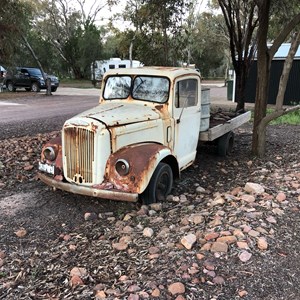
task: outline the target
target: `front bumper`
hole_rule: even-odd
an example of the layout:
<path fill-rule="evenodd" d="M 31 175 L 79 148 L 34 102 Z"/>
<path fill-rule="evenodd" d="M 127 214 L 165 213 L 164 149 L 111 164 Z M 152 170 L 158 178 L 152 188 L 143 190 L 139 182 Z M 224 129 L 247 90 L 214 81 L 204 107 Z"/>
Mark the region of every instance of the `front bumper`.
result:
<path fill-rule="evenodd" d="M 38 178 L 43 182 L 48 185 L 58 189 L 62 190 L 76 194 L 101 198 L 106 199 L 122 201 L 133 202 L 137 202 L 139 194 L 135 193 L 129 193 L 113 190 L 105 190 L 97 189 L 92 187 L 80 186 L 74 184 L 58 181 L 42 173 L 38 173 Z"/>

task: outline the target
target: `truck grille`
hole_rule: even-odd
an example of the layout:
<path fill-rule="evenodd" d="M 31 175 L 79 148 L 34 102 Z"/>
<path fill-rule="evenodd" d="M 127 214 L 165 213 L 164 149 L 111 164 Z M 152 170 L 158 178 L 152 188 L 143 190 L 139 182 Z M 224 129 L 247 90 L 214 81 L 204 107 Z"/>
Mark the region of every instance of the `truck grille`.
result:
<path fill-rule="evenodd" d="M 69 127 L 64 129 L 64 140 L 65 160 L 66 164 L 65 177 L 79 184 L 84 183 L 93 183 L 93 173 L 94 151 L 94 132 L 90 131 L 86 129 L 75 127 Z"/>

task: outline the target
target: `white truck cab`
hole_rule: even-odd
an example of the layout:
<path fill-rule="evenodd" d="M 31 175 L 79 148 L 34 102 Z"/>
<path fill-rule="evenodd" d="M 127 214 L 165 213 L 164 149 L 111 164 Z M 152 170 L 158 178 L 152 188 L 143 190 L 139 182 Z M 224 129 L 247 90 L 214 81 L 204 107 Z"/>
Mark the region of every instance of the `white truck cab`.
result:
<path fill-rule="evenodd" d="M 214 138 L 208 133 L 209 127 L 209 119 L 203 111 L 200 74 L 195 70 L 187 68 L 155 67 L 110 70 L 106 73 L 102 85 L 101 94 L 98 106 L 82 113 L 66 121 L 61 132 L 61 136 L 51 141 L 44 146 L 39 165 L 39 178 L 48 185 L 64 190 L 75 193 L 109 199 L 128 201 L 136 201 L 140 198 L 146 204 L 164 200 L 171 190 L 174 178 L 178 178 L 181 171 L 191 165 L 195 161 L 199 136 L 204 133 L 204 140 L 210 140 Z M 227 127 L 225 134 L 231 129 Z M 228 145 L 232 142 L 227 138 Z"/>

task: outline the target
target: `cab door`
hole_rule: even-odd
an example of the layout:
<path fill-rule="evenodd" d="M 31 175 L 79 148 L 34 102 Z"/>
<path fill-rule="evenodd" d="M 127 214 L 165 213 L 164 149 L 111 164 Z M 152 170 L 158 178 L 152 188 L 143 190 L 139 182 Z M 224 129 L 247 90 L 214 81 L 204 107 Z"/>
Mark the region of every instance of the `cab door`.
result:
<path fill-rule="evenodd" d="M 201 90 L 199 78 L 191 76 L 190 78 L 180 79 L 175 81 L 173 109 L 173 115 L 175 124 L 174 137 L 174 154 L 176 155 L 179 165 L 180 171 L 193 163 L 196 156 L 200 125 L 201 121 Z"/>

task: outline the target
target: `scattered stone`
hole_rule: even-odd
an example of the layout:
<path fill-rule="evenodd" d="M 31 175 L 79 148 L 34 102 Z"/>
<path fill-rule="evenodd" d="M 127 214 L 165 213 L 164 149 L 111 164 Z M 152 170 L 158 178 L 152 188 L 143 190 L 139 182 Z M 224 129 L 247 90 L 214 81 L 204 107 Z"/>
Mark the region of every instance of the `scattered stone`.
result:
<path fill-rule="evenodd" d="M 184 284 L 183 284 L 180 282 L 175 282 L 168 286 L 168 291 L 173 295 L 181 294 L 185 293 L 185 288 Z"/>
<path fill-rule="evenodd" d="M 132 285 L 128 287 L 127 291 L 131 293 L 132 292 L 136 292 L 141 290 L 141 288 L 137 285 Z"/>
<path fill-rule="evenodd" d="M 210 243 L 205 243 L 201 248 L 200 250 L 203 251 L 210 251 L 212 244 Z"/>
<path fill-rule="evenodd" d="M 246 251 L 242 251 L 239 255 L 239 259 L 243 262 L 245 262 L 249 261 L 252 256 L 253 255 L 249 252 L 245 250 Z"/>
<path fill-rule="evenodd" d="M 264 187 L 261 185 L 256 183 L 248 182 L 247 182 L 244 188 L 245 191 L 252 194 L 256 194 L 259 195 L 264 193 L 265 191 Z"/>
<path fill-rule="evenodd" d="M 154 233 L 153 229 L 148 227 L 144 229 L 143 232 L 143 236 L 150 237 L 152 237 Z"/>
<path fill-rule="evenodd" d="M 103 290 L 99 291 L 97 291 L 95 295 L 96 300 L 101 299 L 106 299 L 107 296 Z"/>
<path fill-rule="evenodd" d="M 113 243 L 112 246 L 113 248 L 119 251 L 122 251 L 127 249 L 128 248 L 128 244 L 126 243 Z"/>
<path fill-rule="evenodd" d="M 245 194 L 241 196 L 240 199 L 247 202 L 247 203 L 251 203 L 255 202 L 256 199 L 253 195 Z"/>
<path fill-rule="evenodd" d="M 75 275 L 71 277 L 70 282 L 70 286 L 73 287 L 80 286 L 84 285 L 84 283 L 80 276 L 76 275 Z"/>
<path fill-rule="evenodd" d="M 190 250 L 193 246 L 197 239 L 195 234 L 187 234 L 189 235 L 185 236 L 181 239 L 181 243 L 186 249 Z"/>
<path fill-rule="evenodd" d="M 162 209 L 162 203 L 152 203 L 151 205 L 150 203 L 150 208 L 153 210 L 157 211 L 161 211 Z"/>
<path fill-rule="evenodd" d="M 199 186 L 196 188 L 196 191 L 198 194 L 205 193 L 205 189 L 203 187 Z"/>
<path fill-rule="evenodd" d="M 0 258 L 0 269 L 4 264 L 4 259 Z"/>
<path fill-rule="evenodd" d="M 88 212 L 84 214 L 84 220 L 87 221 L 93 221 L 97 219 L 97 214 L 93 212 L 92 213 Z"/>
<path fill-rule="evenodd" d="M 265 238 L 261 237 L 259 239 L 258 237 L 257 244 L 258 248 L 261 250 L 267 250 L 268 248 L 268 244 Z"/>
<path fill-rule="evenodd" d="M 246 296 L 248 293 L 248 292 L 244 290 L 242 290 L 238 291 L 239 298 L 240 296 L 241 298 Z"/>
<path fill-rule="evenodd" d="M 203 223 L 204 219 L 204 217 L 200 215 L 194 215 L 192 219 L 193 219 L 193 223 L 196 225 Z"/>
<path fill-rule="evenodd" d="M 260 232 L 254 230 L 250 230 L 248 233 L 248 235 L 252 236 L 253 237 L 258 237 L 260 234 Z"/>
<path fill-rule="evenodd" d="M 139 300 L 140 299 L 139 295 L 135 294 L 131 294 L 128 296 L 128 300 Z"/>
<path fill-rule="evenodd" d="M 226 202 L 225 201 L 222 197 L 218 197 L 215 199 L 211 202 L 210 201 L 210 206 L 212 207 L 220 205 L 222 205 Z"/>
<path fill-rule="evenodd" d="M 228 247 L 227 243 L 221 242 L 214 242 L 211 247 L 210 250 L 212 252 L 217 252 L 224 253 L 228 252 Z"/>
<path fill-rule="evenodd" d="M 87 276 L 87 270 L 85 268 L 79 267 L 74 267 L 70 272 L 70 276 L 76 276 L 83 277 Z"/>
<path fill-rule="evenodd" d="M 237 245 L 240 249 L 249 249 L 248 243 L 244 241 L 239 241 L 238 240 Z"/>
<path fill-rule="evenodd" d="M 223 277 L 221 276 L 217 276 L 213 278 L 213 283 L 221 285 L 225 283 L 225 281 Z"/>
<path fill-rule="evenodd" d="M 272 216 L 270 216 L 267 218 L 266 219 L 269 223 L 276 224 L 277 223 L 276 219 Z"/>
<path fill-rule="evenodd" d="M 202 260 L 205 256 L 203 254 L 199 253 L 197 253 L 196 256 L 198 260 Z"/>
<path fill-rule="evenodd" d="M 276 200 L 280 202 L 282 202 L 286 200 L 286 194 L 283 192 L 279 192 L 276 197 Z"/>
<path fill-rule="evenodd" d="M 223 236 L 218 238 L 217 241 L 218 242 L 220 242 L 228 244 L 232 244 L 236 242 L 237 240 L 236 236 L 232 235 L 228 236 Z"/>
<path fill-rule="evenodd" d="M 157 288 L 156 288 L 152 291 L 151 296 L 153 297 L 157 297 L 155 298 L 160 297 L 160 290 Z"/>
<path fill-rule="evenodd" d="M 210 232 L 212 233 L 207 233 L 204 237 L 204 239 L 208 241 L 211 240 L 215 239 L 219 237 L 219 233 L 215 232 Z"/>
<path fill-rule="evenodd" d="M 24 237 L 28 234 L 27 233 L 26 229 L 22 228 L 20 229 L 19 230 L 15 232 L 16 236 L 20 238 Z"/>

